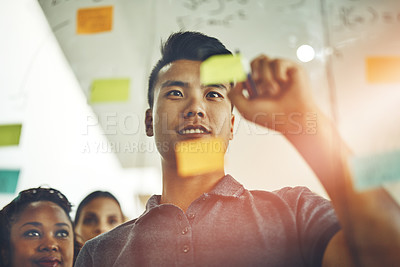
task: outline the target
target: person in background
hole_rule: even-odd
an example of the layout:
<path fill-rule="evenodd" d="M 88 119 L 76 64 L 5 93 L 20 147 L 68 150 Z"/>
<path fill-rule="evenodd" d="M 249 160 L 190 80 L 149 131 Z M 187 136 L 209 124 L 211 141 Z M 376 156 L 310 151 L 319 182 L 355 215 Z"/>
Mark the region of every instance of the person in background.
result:
<path fill-rule="evenodd" d="M 18 196 L 0 211 L 0 266 L 4 267 L 29 266 L 59 266 L 72 267 L 76 257 L 81 247 L 81 243 L 77 242 L 74 233 L 73 224 L 70 215 L 71 205 L 66 196 L 56 189 L 39 187 L 25 190 L 20 192 Z"/>
<path fill-rule="evenodd" d="M 112 229 L 120 224 L 124 222 L 124 216 L 119 202 L 116 197 L 109 192 L 105 191 L 94 191 L 88 195 L 82 200 L 77 209 L 74 222 L 75 222 L 75 232 L 80 242 L 85 243 L 86 241 Z"/>

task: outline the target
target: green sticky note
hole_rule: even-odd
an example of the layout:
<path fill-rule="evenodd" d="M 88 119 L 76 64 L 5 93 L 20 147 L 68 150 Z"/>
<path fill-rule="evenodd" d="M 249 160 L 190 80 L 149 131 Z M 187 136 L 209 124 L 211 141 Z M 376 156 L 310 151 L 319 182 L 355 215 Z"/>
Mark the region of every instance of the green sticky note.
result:
<path fill-rule="evenodd" d="M 17 185 L 19 175 L 20 171 L 18 170 L 0 170 L 0 193 L 15 193 Z"/>
<path fill-rule="evenodd" d="M 371 155 L 360 157 L 355 157 L 350 160 L 350 167 L 352 171 L 353 175 L 353 179 L 354 185 L 357 190 L 362 190 L 381 186 L 385 183 L 400 181 L 400 150 L 399 150 L 373 155 Z"/>
<path fill-rule="evenodd" d="M 21 132 L 22 125 L 20 124 L 11 124 L 9 125 L 0 125 L 0 146 L 7 146 L 18 145 L 19 143 Z"/>
<path fill-rule="evenodd" d="M 236 82 L 241 82 L 246 80 L 247 76 L 242 63 L 242 59 L 240 55 L 216 55 L 209 58 L 202 63 L 200 67 L 200 77 L 201 83 L 206 84 L 214 84 Z"/>
<path fill-rule="evenodd" d="M 130 81 L 129 79 L 99 79 L 93 81 L 91 88 L 90 101 L 91 103 L 106 102 L 120 102 L 127 101 L 129 97 L 129 93 Z"/>

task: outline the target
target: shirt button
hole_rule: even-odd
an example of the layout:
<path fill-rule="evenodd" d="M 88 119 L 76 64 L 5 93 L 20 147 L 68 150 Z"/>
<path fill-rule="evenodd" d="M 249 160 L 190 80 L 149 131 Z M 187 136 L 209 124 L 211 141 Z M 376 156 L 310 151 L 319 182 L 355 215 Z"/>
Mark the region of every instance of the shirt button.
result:
<path fill-rule="evenodd" d="M 188 215 L 188 218 L 192 220 L 193 219 L 195 218 L 195 214 L 192 213 Z"/>
<path fill-rule="evenodd" d="M 189 246 L 188 245 L 184 245 L 182 251 L 185 253 L 189 252 Z"/>
<path fill-rule="evenodd" d="M 181 234 L 182 232 L 182 235 L 185 235 L 188 231 L 188 227 L 186 227 L 182 230 Z"/>

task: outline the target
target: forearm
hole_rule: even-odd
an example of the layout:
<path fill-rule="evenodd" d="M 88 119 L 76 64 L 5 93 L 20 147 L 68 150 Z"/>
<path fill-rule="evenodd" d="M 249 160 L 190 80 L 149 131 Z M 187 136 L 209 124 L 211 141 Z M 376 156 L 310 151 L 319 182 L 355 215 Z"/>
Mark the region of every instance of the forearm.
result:
<path fill-rule="evenodd" d="M 390 197 L 384 189 L 380 188 L 362 192 L 357 191 L 353 188 L 351 173 L 347 163 L 349 156 L 352 154 L 341 138 L 334 124 L 321 112 L 317 112 L 316 134 L 310 134 L 284 135 L 292 143 L 316 174 L 329 195 L 342 227 L 343 234 L 337 237 L 335 243 L 340 238 L 339 245 L 331 245 L 326 252 L 331 254 L 331 259 L 346 261 L 346 265 L 365 266 L 391 266 L 400 260 L 398 252 L 400 248 L 400 208 Z"/>
<path fill-rule="evenodd" d="M 296 123 L 301 126 L 302 130 L 297 133 L 290 130 L 282 133 L 292 145 L 296 148 L 314 172 L 324 187 L 331 198 L 334 198 L 335 194 L 342 191 L 343 187 L 352 188 L 351 183 L 348 179 L 347 159 L 351 154 L 349 149 L 341 138 L 333 122 L 328 118 L 317 108 L 313 108 L 308 111 L 301 113 Z"/>

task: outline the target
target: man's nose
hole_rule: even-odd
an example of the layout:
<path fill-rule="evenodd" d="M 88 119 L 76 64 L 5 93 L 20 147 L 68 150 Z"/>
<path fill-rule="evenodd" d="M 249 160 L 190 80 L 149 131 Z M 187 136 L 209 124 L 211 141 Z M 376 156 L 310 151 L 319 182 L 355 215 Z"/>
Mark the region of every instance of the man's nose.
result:
<path fill-rule="evenodd" d="M 204 113 L 200 111 L 196 113 L 196 112 L 189 111 L 188 113 L 184 116 L 188 118 L 191 117 L 197 116 L 201 117 L 204 117 Z"/>
<path fill-rule="evenodd" d="M 200 100 L 199 97 L 192 97 L 188 103 L 187 107 L 185 109 L 183 114 L 184 116 L 184 118 L 189 118 L 199 116 L 197 117 L 203 118 L 205 117 L 205 113 L 204 104 L 201 98 Z"/>

